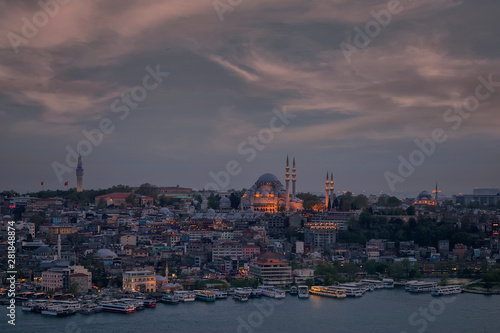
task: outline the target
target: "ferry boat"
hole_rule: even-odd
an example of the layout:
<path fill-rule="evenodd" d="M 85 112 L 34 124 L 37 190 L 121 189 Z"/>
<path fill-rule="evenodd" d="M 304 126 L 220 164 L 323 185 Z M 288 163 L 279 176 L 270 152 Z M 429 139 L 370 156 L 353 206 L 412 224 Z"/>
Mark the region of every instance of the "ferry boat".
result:
<path fill-rule="evenodd" d="M 248 301 L 249 297 L 249 293 L 242 288 L 237 288 L 234 293 L 232 297 L 236 300 L 239 301 L 244 302 Z M 250 293 L 251 295 L 251 292 Z"/>
<path fill-rule="evenodd" d="M 394 286 L 394 281 L 395 280 L 386 278 L 382 280 L 383 286 L 383 288 L 394 288 L 395 284 Z"/>
<path fill-rule="evenodd" d="M 217 299 L 227 299 L 228 295 L 226 291 L 219 290 L 215 289 L 212 289 L 211 292 L 215 293 L 216 300 Z"/>
<path fill-rule="evenodd" d="M 22 311 L 32 312 L 39 313 L 44 309 L 45 309 L 49 302 L 48 300 L 31 300 L 23 303 L 22 304 Z"/>
<path fill-rule="evenodd" d="M 111 301 L 109 302 L 105 302 L 101 303 L 102 309 L 102 311 L 106 312 L 125 313 L 131 313 L 136 311 L 136 307 L 133 304 L 125 302 L 115 301 Z"/>
<path fill-rule="evenodd" d="M 262 296 L 262 291 L 258 289 L 251 289 L 251 298 L 261 298 Z"/>
<path fill-rule="evenodd" d="M 148 308 L 155 308 L 156 306 L 156 300 L 151 299 L 147 299 L 143 301 L 145 307 Z"/>
<path fill-rule="evenodd" d="M 298 288 L 296 286 L 292 286 L 289 291 L 290 295 L 293 296 L 297 296 L 298 294 Z"/>
<path fill-rule="evenodd" d="M 437 283 L 435 282 L 418 282 L 410 285 L 409 289 L 407 291 L 411 292 L 412 293 L 426 292 L 430 292 L 437 287 Z"/>
<path fill-rule="evenodd" d="M 203 290 L 196 290 L 194 291 L 195 299 L 207 302 L 213 302 L 216 300 L 216 296 L 214 292 Z"/>
<path fill-rule="evenodd" d="M 41 311 L 42 316 L 43 315 L 49 315 L 53 316 L 62 317 L 73 315 L 76 313 L 76 309 L 71 307 L 67 307 L 59 305 L 51 305 L 53 306 L 48 306 L 46 309 Z"/>
<path fill-rule="evenodd" d="M 439 296 L 457 294 L 462 292 L 461 286 L 457 285 L 451 285 L 449 286 L 438 286 L 431 291 L 431 295 L 435 296 Z"/>
<path fill-rule="evenodd" d="M 168 304 L 172 304 L 174 305 L 179 304 L 179 298 L 177 295 L 171 294 L 166 294 L 168 295 L 163 295 L 161 301 Z"/>
<path fill-rule="evenodd" d="M 346 293 L 341 289 L 323 286 L 312 286 L 310 290 L 309 291 L 310 294 L 320 296 L 335 298 L 346 298 Z"/>
<path fill-rule="evenodd" d="M 410 280 L 412 281 L 407 281 L 405 285 L 405 290 L 408 291 L 409 291 L 409 290 L 411 286 L 412 285 L 419 282 L 418 280 Z"/>
<path fill-rule="evenodd" d="M 78 313 L 86 315 L 98 313 L 102 311 L 102 307 L 96 304 L 92 304 L 86 304 L 80 307 L 80 308 L 78 311 Z"/>
<path fill-rule="evenodd" d="M 257 288 L 261 291 L 263 296 L 275 298 L 285 298 L 285 292 L 279 289 L 276 289 L 272 286 L 260 286 Z"/>
<path fill-rule="evenodd" d="M 345 290 L 346 295 L 348 296 L 357 297 L 361 297 L 365 292 L 369 290 L 369 287 L 362 285 L 354 283 L 345 283 L 343 284 L 338 284 L 337 287 Z"/>
<path fill-rule="evenodd" d="M 123 302 L 131 304 L 135 306 L 136 310 L 143 310 L 145 309 L 145 305 L 143 300 L 137 299 L 133 299 L 123 298 L 125 299 L 120 299 L 121 302 Z"/>
<path fill-rule="evenodd" d="M 298 288 L 298 297 L 301 298 L 309 298 L 309 289 L 307 285 L 299 285 Z"/>
<path fill-rule="evenodd" d="M 179 301 L 184 302 L 193 302 L 195 301 L 195 297 L 193 293 L 189 291 L 179 291 L 181 290 L 173 292 L 175 293 L 173 294 L 178 297 Z"/>
<path fill-rule="evenodd" d="M 369 286 L 373 286 L 373 289 L 371 287 L 370 290 L 371 290 L 375 289 L 379 289 L 384 288 L 383 283 L 383 281 L 378 280 L 374 280 L 364 279 L 359 281 L 361 282 L 359 283 L 368 284 Z"/>

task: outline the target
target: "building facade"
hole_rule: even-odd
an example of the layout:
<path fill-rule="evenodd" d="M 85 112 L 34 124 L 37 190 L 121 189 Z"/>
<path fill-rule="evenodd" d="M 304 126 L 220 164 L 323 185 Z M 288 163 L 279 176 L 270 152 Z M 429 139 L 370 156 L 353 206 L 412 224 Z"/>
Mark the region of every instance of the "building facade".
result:
<path fill-rule="evenodd" d="M 156 292 L 156 274 L 153 272 L 145 270 L 146 271 L 128 271 L 123 273 L 123 290 L 130 292 Z"/>

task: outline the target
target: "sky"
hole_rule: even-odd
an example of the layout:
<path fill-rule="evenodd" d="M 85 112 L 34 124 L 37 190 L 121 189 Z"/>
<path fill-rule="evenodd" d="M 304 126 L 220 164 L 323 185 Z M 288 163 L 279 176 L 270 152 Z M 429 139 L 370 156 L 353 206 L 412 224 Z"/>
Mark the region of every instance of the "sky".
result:
<path fill-rule="evenodd" d="M 272 172 L 284 183 L 286 155 L 296 160 L 298 191 L 322 192 L 326 172 L 334 172 L 335 190 L 369 194 L 386 193 L 413 197 L 423 190 L 431 191 L 437 181 L 443 194 L 470 193 L 474 187 L 500 187 L 498 179 L 500 123 L 500 41 L 498 37 L 500 2 L 496 0 L 393 0 L 389 1 L 323 0 L 234 0 L 198 1 L 172 0 L 18 1 L 0 0 L 0 190 L 13 189 L 21 193 L 46 189 L 63 189 L 67 180 L 70 188 L 76 186 L 74 156 L 78 150 L 83 158 L 84 188 L 105 188 L 119 184 L 135 186 L 148 182 L 160 186 L 182 186 L 200 189 L 214 185 L 221 189 L 250 187 L 262 173 Z"/>

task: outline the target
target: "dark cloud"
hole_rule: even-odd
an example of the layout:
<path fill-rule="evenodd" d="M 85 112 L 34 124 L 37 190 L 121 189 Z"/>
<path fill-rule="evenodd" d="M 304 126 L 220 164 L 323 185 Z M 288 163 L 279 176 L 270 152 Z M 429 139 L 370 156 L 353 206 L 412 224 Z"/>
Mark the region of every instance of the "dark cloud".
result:
<path fill-rule="evenodd" d="M 496 168 L 500 159 L 494 148 L 499 139 L 498 92 L 494 94 L 455 131 L 442 119 L 446 110 L 475 92 L 479 75 L 486 77 L 492 72 L 499 82 L 498 1 L 461 1 L 451 0 L 401 1 L 404 8 L 366 47 L 353 54 L 348 64 L 339 46 L 373 18 L 371 12 L 387 9 L 387 1 L 312 0 L 246 1 L 225 14 L 221 23 L 212 2 L 200 2 L 147 0 L 143 1 L 115 1 L 71 2 L 60 7 L 55 16 L 14 53 L 8 38 L 0 39 L 0 153 L 2 157 L 0 187 L 22 191 L 38 189 L 41 180 L 50 188 L 63 188 L 50 166 L 53 161 L 64 162 L 67 145 L 75 147 L 84 137 L 81 131 L 96 128 L 102 118 L 109 117 L 117 128 L 84 158 L 86 187 L 105 187 L 120 183 L 138 185 L 146 181 L 160 185 L 182 185 L 200 188 L 211 180 L 208 172 L 224 170 L 227 161 L 234 159 L 241 163 L 244 172 L 232 178 L 230 186 L 238 188 L 250 186 L 260 174 L 269 171 L 282 176 L 286 153 L 297 157 L 298 189 L 306 191 L 321 191 L 326 170 L 335 171 L 336 189 L 370 193 L 389 192 L 383 172 L 397 170 L 399 155 L 407 156 L 416 148 L 414 140 L 430 138 L 433 128 L 443 128 L 449 138 L 396 190 L 413 195 L 439 181 L 447 194 L 471 191 L 473 186 L 498 186 Z M 122 121 L 111 110 L 112 102 L 142 82 L 147 66 L 171 73 Z M 274 115 L 273 109 L 286 107 L 296 118 L 249 163 L 238 151 L 238 146 L 267 127 Z M 0 4 L 0 28 L 5 34 L 12 33 L 22 36 L 23 16 L 30 20 L 41 9 L 37 4 L 3 0 Z M 73 182 L 73 172 L 63 177 Z"/>

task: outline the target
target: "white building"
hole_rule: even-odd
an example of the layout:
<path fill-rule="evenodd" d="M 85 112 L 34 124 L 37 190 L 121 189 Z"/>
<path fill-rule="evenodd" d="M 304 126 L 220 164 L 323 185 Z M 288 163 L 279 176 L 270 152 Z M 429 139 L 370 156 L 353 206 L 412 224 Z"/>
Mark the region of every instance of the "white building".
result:
<path fill-rule="evenodd" d="M 153 272 L 145 270 L 146 271 L 128 271 L 123 273 L 123 290 L 131 292 L 156 292 L 156 274 Z"/>

